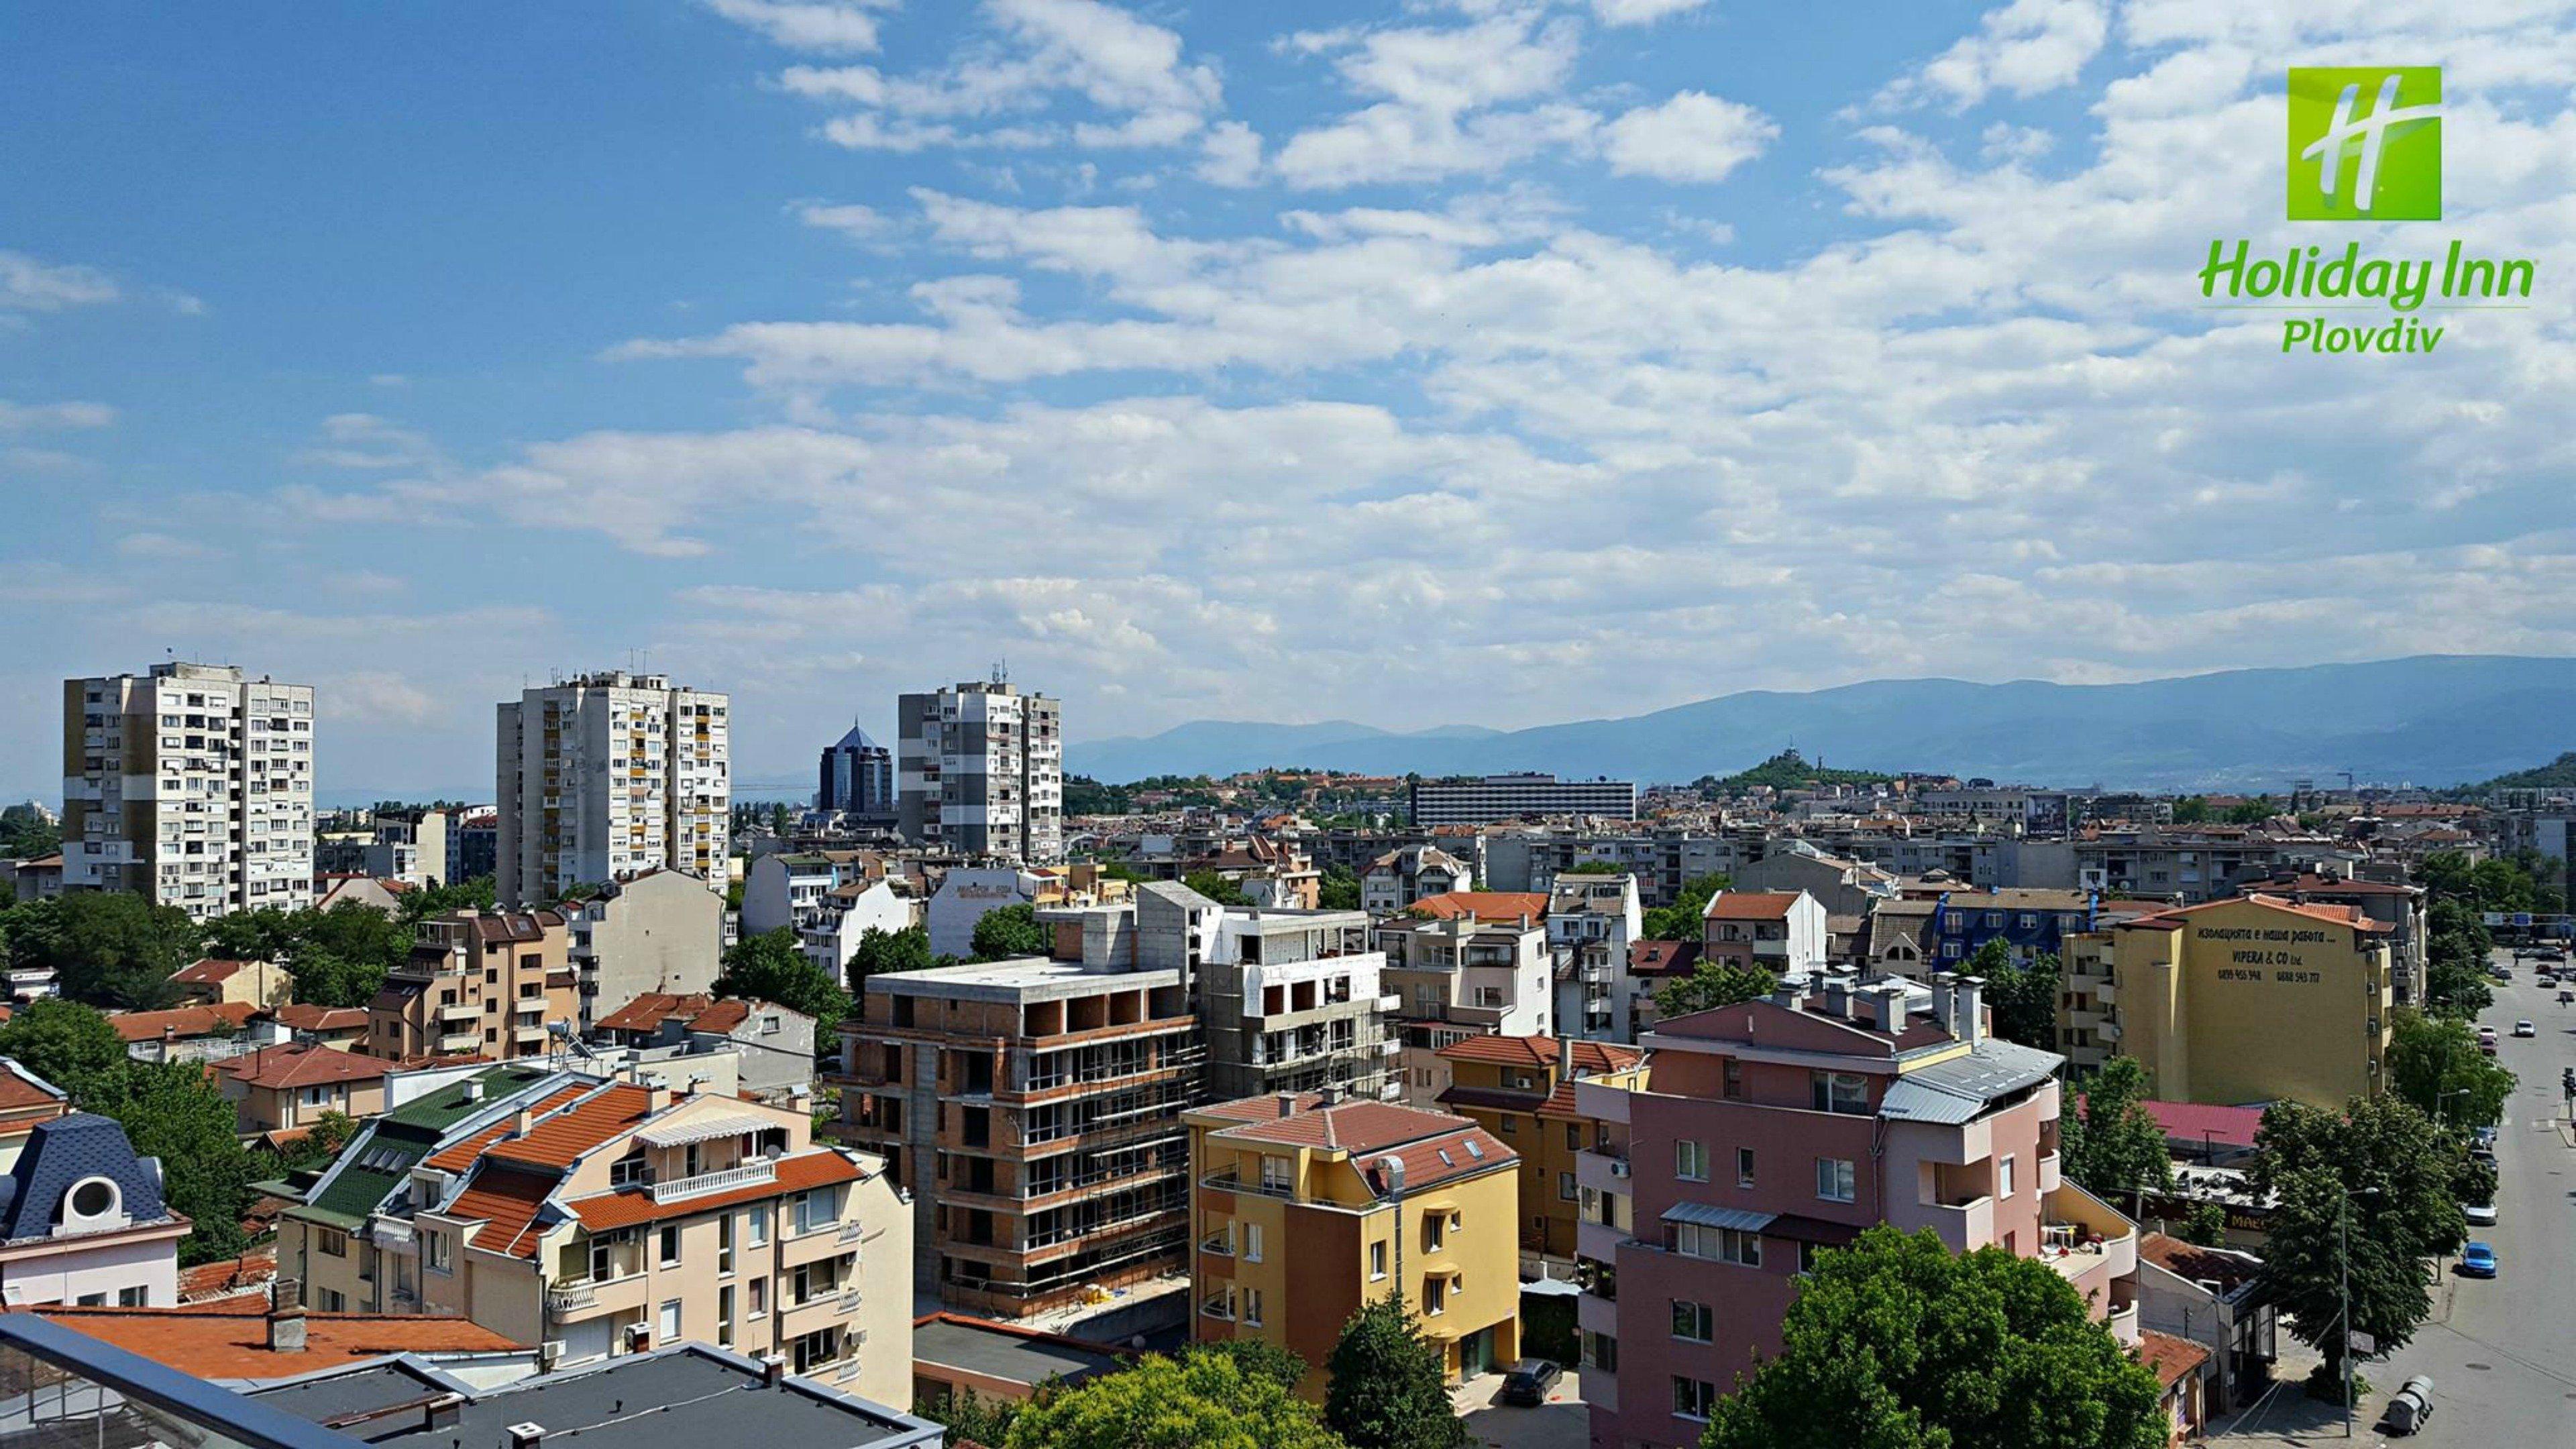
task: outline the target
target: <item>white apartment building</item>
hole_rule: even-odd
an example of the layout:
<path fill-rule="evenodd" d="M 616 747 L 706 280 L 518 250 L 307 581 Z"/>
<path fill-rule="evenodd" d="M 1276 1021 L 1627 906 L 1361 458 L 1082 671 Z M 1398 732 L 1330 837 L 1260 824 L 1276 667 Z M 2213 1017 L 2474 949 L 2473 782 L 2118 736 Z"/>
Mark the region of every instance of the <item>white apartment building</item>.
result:
<path fill-rule="evenodd" d="M 520 700 L 498 705 L 495 778 L 498 792 L 497 893 L 503 903 L 532 905 L 552 901 L 574 884 L 623 881 L 659 867 L 686 872 L 721 890 L 725 876 L 729 820 L 729 695 L 674 687 L 666 676 L 609 671 L 523 692 Z"/>
<path fill-rule="evenodd" d="M 202 920 L 264 905 L 296 910 L 313 903 L 314 689 L 246 677 L 238 667 L 172 662 L 152 666 L 148 673 L 66 680 L 64 699 L 64 888 L 137 892 Z"/>
<path fill-rule="evenodd" d="M 966 682 L 932 693 L 906 693 L 898 699 L 897 797 L 899 829 L 912 842 L 969 856 L 988 856 L 1024 864 L 1053 864 L 1062 861 L 1062 748 L 1059 701 L 1049 696 L 1024 693 L 998 678 L 988 683 Z"/>

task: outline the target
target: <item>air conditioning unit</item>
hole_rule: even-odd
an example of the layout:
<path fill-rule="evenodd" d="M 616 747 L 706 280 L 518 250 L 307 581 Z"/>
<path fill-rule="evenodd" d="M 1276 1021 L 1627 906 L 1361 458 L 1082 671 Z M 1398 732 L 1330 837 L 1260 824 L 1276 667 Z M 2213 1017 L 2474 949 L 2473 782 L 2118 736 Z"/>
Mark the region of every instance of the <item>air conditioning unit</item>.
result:
<path fill-rule="evenodd" d="M 567 1345 L 564 1340 L 548 1340 L 541 1343 L 539 1350 L 539 1360 L 542 1367 L 550 1369 L 560 1363 L 566 1351 Z"/>
<path fill-rule="evenodd" d="M 652 1331 L 650 1325 L 638 1323 L 625 1326 L 624 1334 L 626 1346 L 629 1352 L 644 1352 L 652 1346 Z"/>
<path fill-rule="evenodd" d="M 1619 1179 L 1625 1179 L 1631 1176 L 1631 1165 L 1627 1160 L 1613 1159 L 1610 1166 L 1610 1172 L 1613 1177 Z"/>

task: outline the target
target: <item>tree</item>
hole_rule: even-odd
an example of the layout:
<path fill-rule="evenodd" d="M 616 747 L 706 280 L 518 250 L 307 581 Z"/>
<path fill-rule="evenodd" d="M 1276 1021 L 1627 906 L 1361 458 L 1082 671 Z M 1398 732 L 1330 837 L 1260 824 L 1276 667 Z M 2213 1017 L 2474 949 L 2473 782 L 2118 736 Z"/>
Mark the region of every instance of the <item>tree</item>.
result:
<path fill-rule="evenodd" d="M 236 1109 L 208 1080 L 202 1063 L 129 1061 L 95 1084 L 83 1108 L 118 1120 L 137 1154 L 160 1159 L 165 1201 L 172 1210 L 192 1220 L 192 1230 L 178 1250 L 182 1266 L 237 1256 L 249 1246 L 241 1222 L 253 1176 L 253 1162 L 236 1133 Z"/>
<path fill-rule="evenodd" d="M 2061 985 L 2062 965 L 2054 954 L 2042 954 L 2025 961 L 2017 960 L 2003 939 L 1991 939 L 1970 958 L 1964 974 L 1976 976 L 1985 981 L 1984 1000 L 1991 1007 L 1995 1034 L 2005 1040 L 2042 1050 L 2055 1050 L 2057 1001 Z"/>
<path fill-rule="evenodd" d="M 947 1441 L 952 1444 L 964 1442 L 993 1447 L 1004 1446 L 1011 1426 L 1021 1411 L 1022 1403 L 1011 1399 L 981 1397 L 971 1387 L 936 1393 L 916 1393 L 914 1415 L 939 1423 L 948 1429 Z"/>
<path fill-rule="evenodd" d="M 1246 1377 L 1266 1377 L 1278 1383 L 1282 1389 L 1293 1394 L 1305 1377 L 1309 1366 L 1303 1356 L 1278 1344 L 1260 1339 L 1234 1339 L 1217 1341 L 1195 1346 L 1189 1352 L 1218 1354 L 1232 1358 Z"/>
<path fill-rule="evenodd" d="M 2272 1198 L 2263 1273 L 2267 1293 L 2292 1317 L 2292 1333 L 2325 1355 L 2311 1388 L 2339 1383 L 2343 1340 L 2337 1320 L 2348 1260 L 2352 1329 L 2373 1339 L 2383 1353 L 2404 1345 L 2429 1309 L 2428 1260 L 2456 1250 L 2466 1239 L 2466 1226 L 2453 1191 L 2454 1170 L 2463 1152 L 2419 1109 L 2396 1096 L 2352 1099 L 2341 1114 L 2287 1102 L 2266 1109 L 2246 1176 L 2250 1192 Z"/>
<path fill-rule="evenodd" d="M 849 989 L 854 997 L 863 990 L 865 980 L 870 976 L 928 969 L 933 965 L 926 927 L 915 925 L 891 932 L 879 927 L 867 927 L 854 949 L 848 967 Z"/>
<path fill-rule="evenodd" d="M 324 1112 L 305 1135 L 277 1147 L 254 1152 L 254 1170 L 264 1177 L 283 1177 L 292 1172 L 318 1170 L 333 1161 L 355 1133 L 357 1123 L 344 1113 L 333 1110 Z"/>
<path fill-rule="evenodd" d="M 977 920 L 971 938 L 972 960 L 992 961 L 1051 955 L 1053 943 L 1051 930 L 1036 919 L 1033 905 L 1021 903 L 1001 907 L 987 912 Z"/>
<path fill-rule="evenodd" d="M 46 821 L 32 804 L 19 804 L 0 809 L 0 859 L 32 859 L 52 854 L 59 850 L 62 838 L 59 823 Z"/>
<path fill-rule="evenodd" d="M 100 1011 L 66 999 L 46 998 L 19 1008 L 7 1023 L 0 1025 L 0 1056 L 10 1057 L 79 1101 L 89 1097 L 98 1082 L 122 1068 L 129 1058 L 124 1042 Z"/>
<path fill-rule="evenodd" d="M 1574 863 L 1556 873 L 1560 875 L 1587 876 L 1613 876 L 1626 873 L 1624 868 L 1610 861 L 1588 860 Z"/>
<path fill-rule="evenodd" d="M 2062 1113 L 2060 1150 L 2063 1174 L 2098 1196 L 2126 1195 L 2134 1202 L 2145 1193 L 2169 1191 L 2171 1184 L 2170 1158 L 2163 1130 L 2141 1104 L 2150 1097 L 2146 1069 L 2132 1057 L 2112 1057 L 2086 1081 L 2073 1110 Z"/>
<path fill-rule="evenodd" d="M 425 917 L 461 910 L 488 911 L 496 904 L 495 878 L 489 874 L 439 886 L 416 889 L 405 893 L 398 899 L 396 917 L 407 930 Z"/>
<path fill-rule="evenodd" d="M 1246 906 L 1250 904 L 1239 883 L 1211 869 L 1203 869 L 1186 874 L 1183 881 L 1187 887 L 1219 905 Z"/>
<path fill-rule="evenodd" d="M 1445 1385 L 1443 1354 L 1422 1335 L 1416 1321 L 1393 1292 L 1363 1305 L 1346 1323 L 1327 1364 L 1328 1385 L 1324 1406 L 1324 1421 L 1354 1449 L 1459 1449 L 1469 1438 Z"/>
<path fill-rule="evenodd" d="M 2486 974 L 2492 941 L 2476 908 L 2458 897 L 2436 898 L 2427 913 L 2428 933 L 2427 1001 L 2433 1014 L 2458 1019 L 2473 1018 L 2492 1004 L 2493 994 Z"/>
<path fill-rule="evenodd" d="M 1320 908 L 1334 910 L 1355 910 L 1361 907 L 1361 884 L 1357 875 L 1348 868 L 1336 865 L 1328 868 L 1323 872 L 1319 885 L 1318 903 Z"/>
<path fill-rule="evenodd" d="M 1908 1236 L 1884 1225 L 1868 1229 L 1849 1248 L 1826 1252 L 1802 1279 L 1783 1323 L 1783 1347 L 1715 1405 L 1702 1444 L 1710 1449 L 2157 1449 L 2166 1444 L 2168 1428 L 2157 1377 L 2128 1354 L 2067 1280 L 2050 1265 L 1991 1247 L 1955 1257 L 1929 1228 Z"/>
<path fill-rule="evenodd" d="M 1748 1000 L 1769 994 L 1777 985 L 1777 976 L 1766 968 L 1701 959 L 1690 976 L 1668 983 L 1656 992 L 1655 1003 L 1659 1021 Z"/>
<path fill-rule="evenodd" d="M 713 986 L 718 994 L 762 999 L 814 1017 L 818 1049 L 827 1050 L 837 1024 L 851 1012 L 849 993 L 796 948 L 792 929 L 784 926 L 770 932 L 743 939 L 724 954 L 722 970 Z"/>
<path fill-rule="evenodd" d="M 2212 819 L 2213 811 L 2207 799 L 2201 796 L 2190 796 L 2175 800 L 2171 817 L 2174 824 L 2188 824 L 2207 823 Z"/>
<path fill-rule="evenodd" d="M 1339 1443 L 1307 1404 L 1289 1394 L 1267 1375 L 1245 1373 L 1231 1356 L 1200 1352 L 1173 1359 L 1153 1354 L 1123 1372 L 1103 1376 L 1022 1407 L 1007 1430 L 1006 1449 L 1262 1449 L 1339 1449 Z"/>
<path fill-rule="evenodd" d="M 85 891 L 18 905 L 6 912 L 6 936 L 13 966 L 55 970 L 62 994 L 103 1008 L 156 1009 L 176 1000 L 177 988 L 169 978 L 202 954 L 203 930 L 176 907 L 155 905 L 142 896 L 124 892 Z"/>
<path fill-rule="evenodd" d="M 1702 919 L 1707 903 L 1714 895 L 1730 886 L 1731 878 L 1722 872 L 1695 878 L 1683 884 L 1670 903 L 1644 912 L 1642 924 L 1644 938 L 1655 940 L 1698 940 L 1703 934 Z"/>
<path fill-rule="evenodd" d="M 2467 1020 L 2429 1017 L 2403 1006 L 2394 1009 L 2386 1065 L 2390 1082 L 2399 1095 L 2439 1123 L 2467 1128 L 2496 1124 L 2516 1081 L 2515 1075 L 2479 1050 L 2474 1030 Z"/>
<path fill-rule="evenodd" d="M 2174 1234 L 2185 1242 L 2204 1247 L 2220 1247 L 2225 1245 L 2226 1213 L 2223 1204 L 2215 1200 L 2201 1200 L 2193 1203 L 2174 1230 Z"/>
<path fill-rule="evenodd" d="M 2225 816 L 2226 823 L 2237 825 L 2249 825 L 2260 824 L 2280 812 L 2267 794 L 2229 806 Z"/>

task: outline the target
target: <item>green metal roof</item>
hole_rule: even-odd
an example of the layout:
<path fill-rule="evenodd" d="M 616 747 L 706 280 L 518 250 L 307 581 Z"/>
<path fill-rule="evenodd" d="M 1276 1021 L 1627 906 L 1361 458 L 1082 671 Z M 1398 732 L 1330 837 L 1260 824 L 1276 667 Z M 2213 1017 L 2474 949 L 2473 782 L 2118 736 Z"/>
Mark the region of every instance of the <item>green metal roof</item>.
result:
<path fill-rule="evenodd" d="M 513 1095 L 553 1074 L 547 1067 L 500 1064 L 471 1079 L 482 1087 L 479 1101 L 467 1102 L 463 1082 L 453 1084 L 412 1102 L 385 1116 L 384 1121 L 409 1127 L 425 1128 L 440 1135 L 497 1099 Z"/>
<path fill-rule="evenodd" d="M 366 1125 L 342 1152 L 331 1180 L 292 1215 L 351 1227 L 381 1206 L 402 1184 L 416 1164 L 432 1153 L 455 1126 L 491 1105 L 547 1078 L 552 1072 L 541 1067 L 504 1064 L 481 1073 L 471 1080 L 483 1087 L 478 1100 L 468 1102 L 463 1081 L 438 1090 Z"/>

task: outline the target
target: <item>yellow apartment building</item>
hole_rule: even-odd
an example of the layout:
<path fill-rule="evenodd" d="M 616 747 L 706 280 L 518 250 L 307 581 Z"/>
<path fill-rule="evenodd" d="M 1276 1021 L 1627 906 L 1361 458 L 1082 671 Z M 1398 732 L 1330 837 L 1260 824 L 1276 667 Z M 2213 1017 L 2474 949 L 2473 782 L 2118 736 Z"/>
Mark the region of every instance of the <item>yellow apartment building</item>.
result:
<path fill-rule="evenodd" d="M 2107 1040 L 2148 1069 L 2156 1096 L 2164 1100 L 2238 1105 L 2289 1099 L 2327 1108 L 2381 1091 L 2394 997 L 2390 931 L 2349 905 L 2306 904 L 2258 894 L 2139 917 L 2112 928 Z"/>
<path fill-rule="evenodd" d="M 1576 1154 L 1594 1146 L 1595 1126 L 1574 1109 L 1574 1082 L 1579 1078 L 1619 1088 L 1643 1086 L 1643 1053 L 1634 1047 L 1597 1041 L 1537 1035 L 1470 1037 L 1438 1052 L 1452 1084 L 1438 1096 L 1438 1104 L 1473 1121 L 1498 1137 L 1520 1157 L 1520 1249 L 1540 1266 L 1554 1259 L 1560 1277 L 1572 1277 L 1580 1209 Z"/>
<path fill-rule="evenodd" d="M 1453 1380 L 1508 1364 L 1519 1357 L 1518 1156 L 1495 1135 L 1463 1117 L 1372 1100 L 1342 1101 L 1322 1092 L 1249 1097 L 1184 1113 L 1191 1141 L 1194 1337 L 1202 1342 L 1260 1338 L 1300 1354 L 1310 1367 L 1300 1394 L 1320 1399 L 1327 1383 L 1325 1366 L 1346 1322 L 1366 1301 L 1397 1293 L 1443 1356 L 1444 1369 Z"/>

